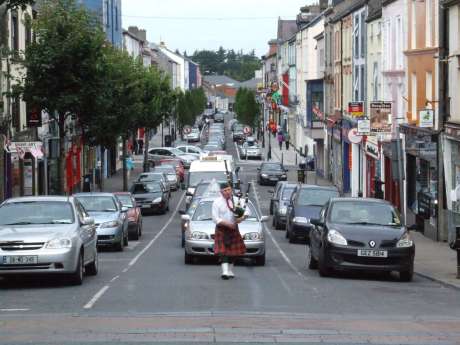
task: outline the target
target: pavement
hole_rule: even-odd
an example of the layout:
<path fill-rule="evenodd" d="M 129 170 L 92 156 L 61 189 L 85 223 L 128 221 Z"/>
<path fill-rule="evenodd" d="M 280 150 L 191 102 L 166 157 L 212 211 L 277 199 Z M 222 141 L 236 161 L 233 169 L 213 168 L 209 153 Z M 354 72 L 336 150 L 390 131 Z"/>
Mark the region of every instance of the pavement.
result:
<path fill-rule="evenodd" d="M 457 279 L 457 263 L 456 252 L 449 247 L 447 243 L 434 241 L 415 231 L 411 231 L 411 235 L 416 245 L 415 264 L 415 273 L 423 277 L 460 290 L 460 279 Z M 284 165 L 290 168 L 288 174 L 288 179 L 292 181 L 297 181 L 297 171 L 295 168 L 299 158 L 298 154 L 292 145 L 287 151 L 284 144 L 282 150 L 279 149 L 276 139 L 272 138 L 272 161 L 283 161 Z M 109 179 L 104 180 L 104 191 L 110 192 L 122 190 L 123 182 L 122 171 L 120 170 Z M 134 170 L 129 172 L 129 185 L 142 170 L 143 155 L 134 156 Z M 328 180 L 318 176 L 314 172 L 308 171 L 306 181 L 309 184 L 314 184 L 326 186 L 332 184 Z M 152 138 L 152 143 L 161 143 L 160 132 Z M 260 161 L 241 161 L 242 164 L 251 163 L 260 164 Z M 268 152 L 268 142 L 266 139 L 265 154 Z"/>

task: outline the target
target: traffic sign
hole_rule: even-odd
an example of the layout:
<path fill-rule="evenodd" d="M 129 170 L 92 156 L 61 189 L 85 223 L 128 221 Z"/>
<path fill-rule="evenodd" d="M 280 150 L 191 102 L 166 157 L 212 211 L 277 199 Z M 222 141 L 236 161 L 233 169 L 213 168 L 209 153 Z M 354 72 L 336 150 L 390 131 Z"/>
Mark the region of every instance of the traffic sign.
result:
<path fill-rule="evenodd" d="M 246 134 L 250 134 L 252 131 L 250 127 L 249 126 L 245 126 L 243 130 L 244 133 Z"/>
<path fill-rule="evenodd" d="M 185 126 L 183 129 L 184 134 L 188 134 L 191 133 L 192 129 L 190 126 Z"/>
<path fill-rule="evenodd" d="M 363 136 L 359 135 L 357 128 L 353 128 L 349 130 L 348 134 L 348 138 L 351 143 L 358 144 L 362 141 L 362 137 Z"/>

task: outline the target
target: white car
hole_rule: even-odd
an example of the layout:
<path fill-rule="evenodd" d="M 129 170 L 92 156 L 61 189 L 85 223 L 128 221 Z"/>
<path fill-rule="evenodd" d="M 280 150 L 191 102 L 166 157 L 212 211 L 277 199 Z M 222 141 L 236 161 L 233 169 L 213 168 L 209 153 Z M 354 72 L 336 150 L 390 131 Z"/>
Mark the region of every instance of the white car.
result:
<path fill-rule="evenodd" d="M 204 153 L 202 149 L 196 146 L 190 145 L 182 145 L 175 147 L 178 149 L 185 153 L 183 154 L 194 155 L 198 158 Z"/>
<path fill-rule="evenodd" d="M 172 147 L 156 147 L 154 148 L 149 148 L 148 153 L 149 161 L 154 163 L 158 162 L 163 159 L 178 158 L 181 160 L 185 168 L 189 168 L 192 161 L 196 160 L 199 158 L 195 155 L 186 154 L 179 149 Z"/>
<path fill-rule="evenodd" d="M 191 132 L 187 134 L 184 135 L 184 139 L 188 142 L 199 142 L 200 140 L 200 130 L 197 128 L 193 128 Z"/>

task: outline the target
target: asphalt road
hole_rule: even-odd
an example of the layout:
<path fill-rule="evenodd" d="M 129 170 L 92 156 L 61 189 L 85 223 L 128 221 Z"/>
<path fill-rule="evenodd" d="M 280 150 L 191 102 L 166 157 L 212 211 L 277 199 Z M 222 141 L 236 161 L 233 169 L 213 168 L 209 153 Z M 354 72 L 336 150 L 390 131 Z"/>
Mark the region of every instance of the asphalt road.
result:
<path fill-rule="evenodd" d="M 317 271 L 310 271 L 306 266 L 306 246 L 302 244 L 289 244 L 282 231 L 272 229 L 270 220 L 266 225 L 267 262 L 262 268 L 247 261 L 240 262 L 235 269 L 236 278 L 228 281 L 220 280 L 220 268 L 213 259 L 189 265 L 184 265 L 184 252 L 180 245 L 180 217 L 176 210 L 183 208 L 183 191 L 174 192 L 167 215 L 145 216 L 143 236 L 140 241 L 132 241 L 123 253 L 105 251 L 100 253 L 100 273 L 94 277 L 86 277 L 82 286 L 69 286 L 53 277 L 19 279 L 12 281 L 0 281 L 0 344 L 39 343 L 107 344 L 112 342 L 141 344 L 156 342 L 185 343 L 238 343 L 281 342 L 347 344 L 367 343 L 380 344 L 460 344 L 460 291 L 417 276 L 411 283 L 400 283 L 395 276 L 342 273 L 329 278 L 320 278 Z M 264 215 L 268 215 L 270 188 L 254 185 L 251 197 Z M 255 180 L 257 162 L 242 162 L 240 175 L 244 183 Z M 233 143 L 228 142 L 227 150 L 236 155 Z"/>

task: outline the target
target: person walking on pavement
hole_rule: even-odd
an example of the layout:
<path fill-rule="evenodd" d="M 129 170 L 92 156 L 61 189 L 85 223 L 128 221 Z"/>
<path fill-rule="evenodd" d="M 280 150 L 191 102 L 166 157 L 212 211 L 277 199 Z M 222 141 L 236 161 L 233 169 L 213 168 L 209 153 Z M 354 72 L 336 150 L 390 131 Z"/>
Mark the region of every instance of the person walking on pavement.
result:
<path fill-rule="evenodd" d="M 233 211 L 234 207 L 233 200 L 233 194 L 231 186 L 228 182 L 220 183 L 220 197 L 214 200 L 212 207 L 212 218 L 214 223 L 216 224 L 214 242 L 214 254 L 220 257 L 222 272 L 221 277 L 224 281 L 235 277 L 233 271 L 235 259 L 240 256 L 245 254 L 246 248 L 238 227 L 239 223 L 244 220 L 244 216 L 236 220 Z"/>
<path fill-rule="evenodd" d="M 284 138 L 282 130 L 279 130 L 277 136 L 277 140 L 279 144 L 280 151 L 282 150 L 282 146 Z"/>
<path fill-rule="evenodd" d="M 287 130 L 284 135 L 284 139 L 286 147 L 286 150 L 289 150 L 290 138 L 289 132 Z"/>

